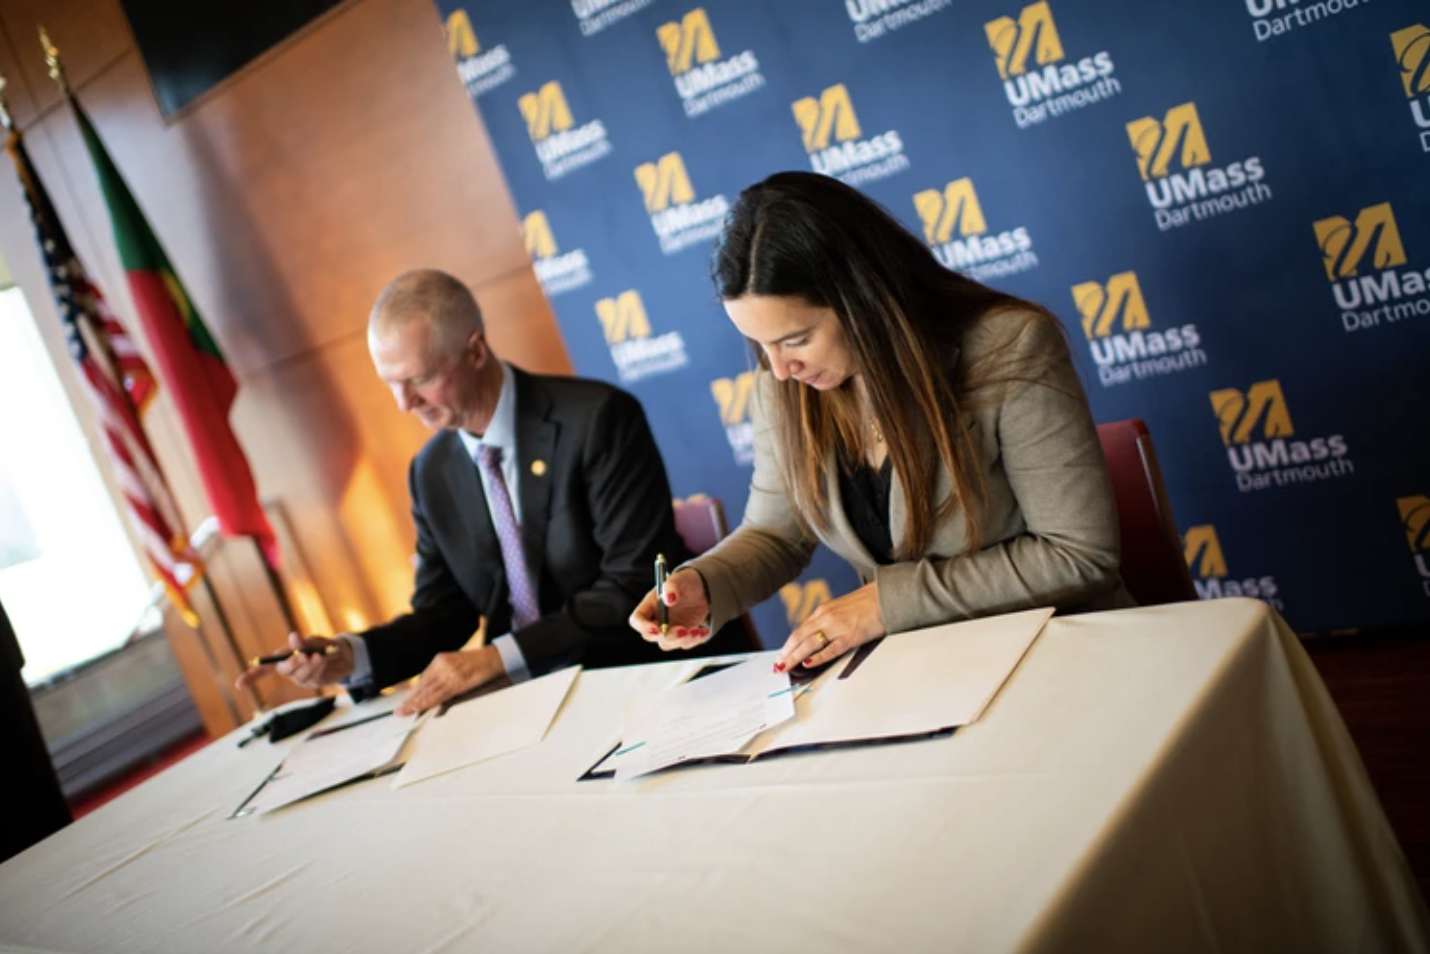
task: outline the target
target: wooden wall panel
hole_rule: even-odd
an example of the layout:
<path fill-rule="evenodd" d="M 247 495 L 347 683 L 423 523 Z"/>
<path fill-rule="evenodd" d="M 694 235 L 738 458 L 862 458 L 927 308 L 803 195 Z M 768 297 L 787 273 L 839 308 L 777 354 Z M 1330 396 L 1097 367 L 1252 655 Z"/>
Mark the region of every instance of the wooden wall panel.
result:
<path fill-rule="evenodd" d="M 7 77 L 26 88 L 31 95 L 17 104 L 16 119 L 23 123 L 32 122 L 37 112 L 49 109 L 59 102 L 60 94 L 48 77 L 48 69 L 38 39 L 37 26 L 44 25 L 62 52 L 67 74 L 76 89 L 90 82 L 134 44 L 122 11 L 116 3 L 61 0 L 6 0 L 0 7 L 0 27 L 6 34 L 15 69 L 6 69 Z"/>
<path fill-rule="evenodd" d="M 0 0 L 0 67 L 11 77 L 10 100 L 72 240 L 118 311 L 139 334 L 94 173 L 72 117 L 46 77 L 32 22 L 42 14 L 82 101 L 241 382 L 232 420 L 253 464 L 262 497 L 279 505 L 291 530 L 298 601 L 340 631 L 377 621 L 405 608 L 410 591 L 413 538 L 406 487 L 406 465 L 428 434 L 398 410 L 371 370 L 363 329 L 371 302 L 385 282 L 408 267 L 442 267 L 470 284 L 484 307 L 492 342 L 502 356 L 533 370 L 569 374 L 570 362 L 520 241 L 517 219 L 486 134 L 449 62 L 435 10 L 427 0 L 360 0 L 350 3 L 243 70 L 166 125 L 157 110 L 142 63 L 115 0 Z M 251 545 L 231 540 L 211 562 L 212 577 L 241 655 L 258 653 L 283 640 L 285 626 Z M 71 368 L 13 177 L 0 175 L 0 252 L 10 261 L 95 448 L 99 446 Z M 190 528 L 208 511 L 172 407 L 161 397 L 147 423 Z M 203 599 L 205 637 L 226 679 L 235 653 L 225 649 L 213 610 Z M 189 633 L 179 632 L 188 677 L 215 689 Z M 221 705 L 210 697 L 200 706 L 213 722 Z"/>

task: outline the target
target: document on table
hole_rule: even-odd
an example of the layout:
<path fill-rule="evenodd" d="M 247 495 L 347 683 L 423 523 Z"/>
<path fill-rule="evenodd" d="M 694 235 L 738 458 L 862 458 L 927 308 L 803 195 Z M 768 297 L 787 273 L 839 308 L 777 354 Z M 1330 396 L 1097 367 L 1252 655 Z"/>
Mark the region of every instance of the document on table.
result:
<path fill-rule="evenodd" d="M 576 680 L 581 667 L 575 666 L 451 706 L 442 716 L 431 719 L 415 738 L 411 756 L 393 781 L 393 788 L 399 788 L 539 743 L 544 737 Z"/>
<path fill-rule="evenodd" d="M 901 738 L 928 735 L 976 721 L 1008 679 L 1054 613 L 1049 607 L 890 635 L 845 679 L 843 662 L 825 672 L 799 700 L 797 718 L 759 737 L 747 752 L 753 757 L 792 747 Z"/>
<path fill-rule="evenodd" d="M 253 796 L 235 812 L 233 818 L 255 813 L 264 814 L 362 777 L 376 775 L 389 768 L 398 757 L 407 738 L 420 721 L 418 716 L 399 717 L 389 712 L 314 732 L 291 749 L 280 765 Z"/>
<path fill-rule="evenodd" d="M 789 677 L 772 671 L 778 652 L 768 652 L 751 655 L 747 660 L 667 690 L 636 715 L 635 725 L 629 725 L 621 748 L 606 766 L 614 769 L 617 779 L 627 779 L 690 761 L 737 754 L 760 733 L 795 716 Z"/>

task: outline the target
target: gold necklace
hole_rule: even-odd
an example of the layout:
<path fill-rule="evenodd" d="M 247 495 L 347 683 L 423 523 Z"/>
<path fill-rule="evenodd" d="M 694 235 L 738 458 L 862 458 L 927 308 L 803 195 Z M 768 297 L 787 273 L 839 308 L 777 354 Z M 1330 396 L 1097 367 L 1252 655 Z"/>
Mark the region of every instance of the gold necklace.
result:
<path fill-rule="evenodd" d="M 871 418 L 869 424 L 873 437 L 876 443 L 881 445 L 885 442 L 883 433 L 878 425 L 877 421 Z"/>

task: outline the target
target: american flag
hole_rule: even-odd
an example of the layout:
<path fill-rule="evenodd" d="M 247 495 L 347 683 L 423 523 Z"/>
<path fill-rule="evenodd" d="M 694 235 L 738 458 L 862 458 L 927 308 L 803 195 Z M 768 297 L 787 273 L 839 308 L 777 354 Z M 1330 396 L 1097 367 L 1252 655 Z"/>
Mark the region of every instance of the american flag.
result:
<path fill-rule="evenodd" d="M 175 607 L 193 627 L 199 623 L 187 590 L 200 579 L 204 567 L 184 534 L 174 529 L 182 527 L 168 486 L 140 419 L 158 391 L 158 383 L 123 326 L 109 309 L 96 285 L 89 280 L 31 163 L 19 132 L 11 129 L 5 143 L 19 174 L 69 349 L 100 424 L 114 473 L 127 503 L 130 518 L 153 569 Z"/>

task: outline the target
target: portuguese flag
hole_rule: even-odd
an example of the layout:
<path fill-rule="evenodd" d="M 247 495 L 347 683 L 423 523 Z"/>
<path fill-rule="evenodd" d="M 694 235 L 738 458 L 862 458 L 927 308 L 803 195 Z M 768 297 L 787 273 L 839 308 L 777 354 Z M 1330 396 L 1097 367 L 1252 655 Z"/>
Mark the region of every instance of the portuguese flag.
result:
<path fill-rule="evenodd" d="M 270 566 L 277 569 L 279 557 L 277 539 L 260 505 L 249 464 L 227 419 L 238 388 L 219 348 L 184 289 L 164 251 L 78 102 L 71 97 L 70 102 L 97 172 L 110 215 L 116 245 L 127 276 L 134 303 L 161 380 L 178 411 L 195 458 L 207 498 L 225 536 L 252 536 Z"/>

